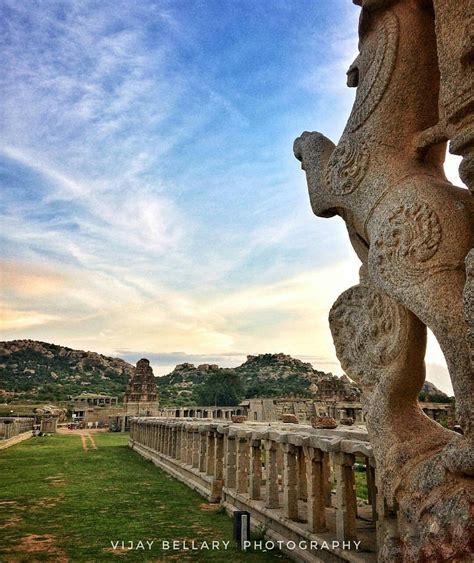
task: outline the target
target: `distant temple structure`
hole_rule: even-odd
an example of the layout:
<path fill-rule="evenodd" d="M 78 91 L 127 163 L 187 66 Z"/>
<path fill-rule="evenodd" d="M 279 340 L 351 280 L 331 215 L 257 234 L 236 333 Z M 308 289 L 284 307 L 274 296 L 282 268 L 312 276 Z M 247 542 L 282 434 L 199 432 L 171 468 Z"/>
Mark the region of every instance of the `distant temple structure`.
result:
<path fill-rule="evenodd" d="M 158 413 L 158 393 L 153 372 L 148 359 L 140 359 L 136 365 L 134 372 L 129 381 L 123 399 L 126 416 L 156 416 Z"/>

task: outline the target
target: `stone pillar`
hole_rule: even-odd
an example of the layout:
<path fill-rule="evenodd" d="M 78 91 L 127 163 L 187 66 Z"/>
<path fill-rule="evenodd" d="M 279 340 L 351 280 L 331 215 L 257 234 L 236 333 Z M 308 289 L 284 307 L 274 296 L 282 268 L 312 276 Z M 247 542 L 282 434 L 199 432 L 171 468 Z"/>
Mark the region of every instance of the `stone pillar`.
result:
<path fill-rule="evenodd" d="M 198 431 L 194 430 L 192 433 L 193 436 L 192 441 L 192 452 L 193 450 L 192 459 L 192 467 L 194 468 L 198 468 L 199 466 L 199 456 L 200 450 L 199 446 L 200 442 L 200 435 Z"/>
<path fill-rule="evenodd" d="M 306 465 L 308 493 L 307 498 L 307 519 L 309 532 L 322 532 L 326 530 L 325 501 L 325 489 L 323 463 L 324 455 L 322 451 L 314 448 L 305 446 L 304 450 Z"/>
<path fill-rule="evenodd" d="M 261 498 L 262 467 L 261 450 L 261 440 L 257 439 L 252 439 L 250 443 L 250 498 L 256 500 L 260 500 Z"/>
<path fill-rule="evenodd" d="M 244 494 L 248 492 L 248 476 L 249 454 L 249 443 L 247 438 L 243 437 L 239 437 L 237 440 L 237 482 L 236 489 L 238 493 Z"/>
<path fill-rule="evenodd" d="M 337 539 L 341 541 L 357 540 L 356 524 L 357 508 L 355 490 L 355 485 L 353 469 L 353 465 L 355 461 L 355 455 L 338 452 L 334 454 L 334 467 L 336 482 L 336 531 Z"/>
<path fill-rule="evenodd" d="M 236 485 L 236 441 L 235 437 L 227 435 L 226 461 L 225 476 L 225 486 L 231 489 L 235 489 Z"/>
<path fill-rule="evenodd" d="M 177 426 L 175 426 L 175 449 L 174 456 L 177 461 L 181 460 L 181 439 L 182 435 L 181 428 Z"/>
<path fill-rule="evenodd" d="M 298 519 L 298 502 L 297 479 L 297 459 L 296 457 L 297 449 L 293 444 L 282 443 L 284 457 L 283 472 L 283 509 L 285 517 L 289 519 Z"/>
<path fill-rule="evenodd" d="M 206 435 L 207 445 L 206 468 L 206 474 L 212 476 L 215 474 L 215 445 L 214 430 L 209 430 Z"/>
<path fill-rule="evenodd" d="M 191 466 L 192 466 L 193 460 L 193 433 L 191 429 L 187 426 L 185 429 L 186 437 L 186 463 Z"/>
<path fill-rule="evenodd" d="M 325 506 L 330 508 L 332 505 L 332 481 L 330 461 L 330 456 L 328 452 L 323 452 L 322 466 L 323 470 L 324 496 Z"/>
<path fill-rule="evenodd" d="M 199 432 L 198 437 L 199 435 L 199 471 L 201 472 L 205 472 L 206 468 L 206 450 L 207 442 L 206 444 L 207 438 L 206 433 L 204 430 L 203 432 Z"/>
<path fill-rule="evenodd" d="M 176 429 L 174 425 L 170 427 L 170 449 L 169 453 L 170 457 L 174 459 L 176 455 Z"/>
<path fill-rule="evenodd" d="M 307 492 L 307 485 L 306 468 L 304 448 L 299 446 L 297 449 L 297 458 L 298 468 L 297 477 L 298 495 L 298 499 L 305 501 L 307 500 L 308 493 Z"/>
<path fill-rule="evenodd" d="M 375 464 L 375 458 L 366 458 L 366 471 L 367 483 L 368 497 L 368 501 L 371 506 L 372 510 L 372 519 L 375 523 L 377 516 L 376 507 L 377 503 L 376 499 L 377 495 L 375 468 L 373 464 Z"/>
<path fill-rule="evenodd" d="M 277 444 L 271 440 L 265 440 L 264 445 L 266 454 L 265 461 L 266 471 L 265 494 L 265 507 L 271 509 L 279 508 L 278 468 L 277 457 Z"/>
<path fill-rule="evenodd" d="M 159 437 L 158 450 L 161 454 L 163 452 L 164 434 L 164 425 L 162 424 L 160 424 L 159 429 Z"/>
<path fill-rule="evenodd" d="M 279 490 L 282 490 L 283 486 L 284 461 L 283 451 L 281 445 L 278 443 L 276 443 L 277 451 L 276 449 L 277 460 L 278 476 Z"/>
<path fill-rule="evenodd" d="M 214 454 L 215 460 L 214 464 L 215 470 L 215 476 L 216 480 L 223 480 L 224 474 L 224 436 L 216 431 L 215 435 L 215 439 Z"/>

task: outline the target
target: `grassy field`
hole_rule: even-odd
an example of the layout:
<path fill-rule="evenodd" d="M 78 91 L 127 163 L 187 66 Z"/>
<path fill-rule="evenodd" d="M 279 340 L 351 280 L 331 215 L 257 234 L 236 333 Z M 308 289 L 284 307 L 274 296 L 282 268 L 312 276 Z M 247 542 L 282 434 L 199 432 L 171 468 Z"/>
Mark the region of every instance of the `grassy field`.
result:
<path fill-rule="evenodd" d="M 88 439 L 84 450 L 81 437 L 77 435 L 58 435 L 51 437 L 30 439 L 0 453 L 0 562 L 47 561 L 61 562 L 100 561 L 230 561 L 235 562 L 288 561 L 277 552 L 241 553 L 234 545 L 232 539 L 232 521 L 221 511 L 207 505 L 202 497 L 137 455 L 127 447 L 127 437 L 119 434 L 95 433 L 93 436 L 97 450 Z M 199 544 L 213 540 L 230 541 L 227 551 L 175 551 L 162 549 L 161 540 L 177 540 L 190 542 L 194 539 Z M 113 549 L 111 542 L 134 541 L 134 547 L 140 547 L 139 541 L 155 541 L 150 551 L 138 549 Z"/>

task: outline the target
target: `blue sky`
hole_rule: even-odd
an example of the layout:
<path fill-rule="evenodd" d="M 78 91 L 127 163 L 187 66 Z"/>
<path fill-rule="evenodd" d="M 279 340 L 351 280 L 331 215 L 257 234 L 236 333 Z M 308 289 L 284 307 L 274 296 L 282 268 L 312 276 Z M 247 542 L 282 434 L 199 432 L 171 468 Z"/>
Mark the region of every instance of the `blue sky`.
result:
<path fill-rule="evenodd" d="M 247 353 L 284 352 L 312 361 L 318 367 L 340 373 L 327 325 L 327 311 L 339 293 L 357 281 L 358 262 L 351 251 L 341 221 L 317 219 L 311 213 L 303 175 L 292 153 L 292 140 L 304 130 L 320 130 L 335 140 L 339 137 L 352 105 L 353 92 L 345 87 L 345 72 L 356 53 L 358 8 L 348 0 L 267 0 L 177 0 L 169 1 L 3 0 L 1 12 L 3 71 L 0 81 L 2 101 L 0 154 L 3 339 L 34 338 L 126 357 L 151 356 L 157 374 L 165 373 L 178 361 L 218 361 L 223 365 L 238 365 Z M 432 380 L 450 390 L 440 351 L 431 347 Z M 447 163 L 451 176 L 455 178 L 456 161 Z"/>

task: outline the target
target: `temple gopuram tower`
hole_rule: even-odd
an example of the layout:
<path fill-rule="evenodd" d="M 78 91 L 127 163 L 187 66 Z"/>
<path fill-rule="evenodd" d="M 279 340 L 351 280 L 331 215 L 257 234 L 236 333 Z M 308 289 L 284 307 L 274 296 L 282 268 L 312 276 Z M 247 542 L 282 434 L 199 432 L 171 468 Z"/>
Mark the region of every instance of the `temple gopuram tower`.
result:
<path fill-rule="evenodd" d="M 148 359 L 140 359 L 137 363 L 133 374 L 128 383 L 126 391 L 123 400 L 127 416 L 156 416 L 158 413 L 158 394 L 153 372 Z"/>

